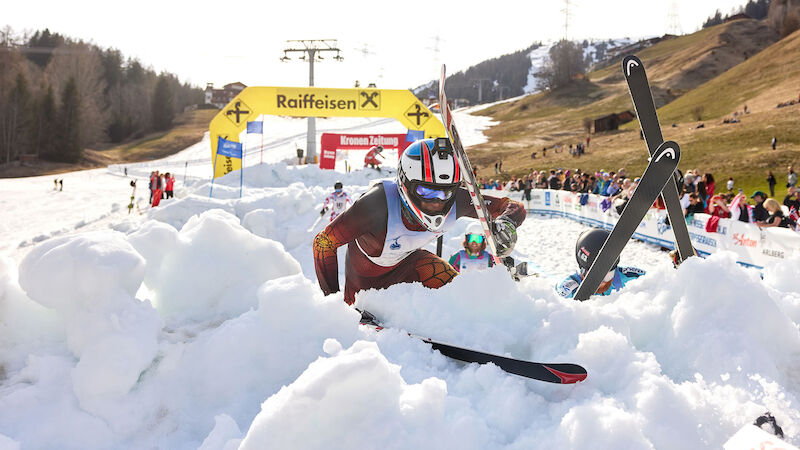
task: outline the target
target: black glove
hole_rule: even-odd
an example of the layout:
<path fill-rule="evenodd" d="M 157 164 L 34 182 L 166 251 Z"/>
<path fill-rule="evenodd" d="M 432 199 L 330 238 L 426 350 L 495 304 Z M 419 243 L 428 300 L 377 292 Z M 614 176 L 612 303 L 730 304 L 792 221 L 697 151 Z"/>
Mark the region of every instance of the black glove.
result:
<path fill-rule="evenodd" d="M 320 215 L 323 216 L 327 210 L 327 207 L 325 207 L 320 211 Z"/>
<path fill-rule="evenodd" d="M 492 228 L 496 243 L 497 256 L 503 258 L 509 255 L 512 251 L 517 240 L 516 225 L 508 219 L 503 217 L 501 217 L 492 222 Z"/>

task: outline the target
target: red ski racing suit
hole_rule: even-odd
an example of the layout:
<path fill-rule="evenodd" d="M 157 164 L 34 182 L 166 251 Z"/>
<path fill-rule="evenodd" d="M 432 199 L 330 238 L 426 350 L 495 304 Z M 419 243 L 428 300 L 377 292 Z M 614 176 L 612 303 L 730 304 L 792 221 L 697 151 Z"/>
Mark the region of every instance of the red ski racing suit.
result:
<path fill-rule="evenodd" d="M 370 166 L 375 167 L 379 166 L 382 162 L 377 158 L 380 154 L 379 150 L 373 147 L 366 155 L 364 161 L 364 167 Z"/>
<path fill-rule="evenodd" d="M 449 229 L 459 217 L 477 217 L 467 189 L 461 188 L 457 189 L 455 202 L 445 221 L 444 227 L 437 233 L 431 232 L 420 225 L 410 216 L 400 200 L 396 184 L 390 180 L 372 187 L 348 209 L 340 215 L 315 237 L 313 247 L 316 272 L 321 289 L 327 295 L 339 291 L 337 248 L 348 244 L 345 266 L 345 285 L 344 300 L 349 304 L 354 303 L 356 292 L 372 288 L 385 288 L 398 283 L 420 282 L 428 288 L 438 288 L 450 282 L 457 274 L 456 270 L 445 260 L 422 248 Z M 493 220 L 502 216 L 519 227 L 527 214 L 522 203 L 505 198 L 485 196 L 487 209 Z"/>

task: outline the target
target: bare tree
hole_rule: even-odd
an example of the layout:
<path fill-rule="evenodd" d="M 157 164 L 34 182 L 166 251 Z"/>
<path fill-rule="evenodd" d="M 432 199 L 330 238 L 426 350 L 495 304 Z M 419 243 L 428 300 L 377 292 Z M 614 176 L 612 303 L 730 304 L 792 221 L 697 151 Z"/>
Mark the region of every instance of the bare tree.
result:
<path fill-rule="evenodd" d="M 591 133 L 591 129 L 593 124 L 593 120 L 589 117 L 585 117 L 582 122 L 583 128 L 586 130 L 587 134 Z"/>
<path fill-rule="evenodd" d="M 79 97 L 80 111 L 81 141 L 84 146 L 96 143 L 104 139 L 107 125 L 109 120 L 103 97 L 106 85 L 102 75 L 103 69 L 100 52 L 97 47 L 81 42 L 68 42 L 55 53 L 45 72 L 52 85 L 55 92 L 62 92 L 69 78 L 74 78 Z"/>

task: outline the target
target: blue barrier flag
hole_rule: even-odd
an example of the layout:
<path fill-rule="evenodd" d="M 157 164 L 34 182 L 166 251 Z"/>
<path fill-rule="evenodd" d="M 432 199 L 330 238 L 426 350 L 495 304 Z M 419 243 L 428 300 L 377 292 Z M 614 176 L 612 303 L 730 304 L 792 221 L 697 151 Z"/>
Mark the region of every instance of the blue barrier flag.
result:
<path fill-rule="evenodd" d="M 408 130 L 405 141 L 408 142 L 414 142 L 418 140 L 424 139 L 424 130 Z"/>
<path fill-rule="evenodd" d="M 218 140 L 217 154 L 229 157 L 242 159 L 243 147 L 242 143 L 227 140 L 220 136 Z"/>
<path fill-rule="evenodd" d="M 256 122 L 247 122 L 247 133 L 252 134 L 263 134 L 263 123 L 262 121 L 258 121 Z"/>

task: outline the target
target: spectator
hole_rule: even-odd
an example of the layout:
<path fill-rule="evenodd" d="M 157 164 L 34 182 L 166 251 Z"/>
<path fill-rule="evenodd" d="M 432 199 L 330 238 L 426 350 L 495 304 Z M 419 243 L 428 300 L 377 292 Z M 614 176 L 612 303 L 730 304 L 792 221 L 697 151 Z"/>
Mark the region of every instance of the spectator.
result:
<path fill-rule="evenodd" d="M 696 191 L 703 205 L 704 210 L 707 206 L 707 203 L 710 196 L 708 194 L 706 188 L 705 182 L 701 181 L 697 183 Z"/>
<path fill-rule="evenodd" d="M 771 140 L 771 144 L 772 150 L 774 150 L 776 149 L 777 141 L 776 137 L 774 135 Z"/>
<path fill-rule="evenodd" d="M 750 221 L 750 212 L 752 208 L 747 202 L 746 196 L 741 191 L 736 195 L 728 206 L 729 210 L 731 214 L 731 218 L 736 218 L 736 220 L 747 223 L 751 222 Z"/>
<path fill-rule="evenodd" d="M 165 178 L 165 187 L 166 199 L 169 199 L 174 197 L 174 185 L 175 177 L 169 173 L 166 173 Z"/>
<path fill-rule="evenodd" d="M 548 188 L 551 189 L 556 190 L 560 189 L 561 185 L 561 183 L 557 175 L 556 174 L 555 170 L 551 170 L 550 172 L 550 176 L 548 178 Z"/>
<path fill-rule="evenodd" d="M 600 180 L 598 180 L 595 191 L 592 193 L 605 196 L 608 188 L 611 183 L 611 176 L 608 172 L 603 172 L 601 176 L 603 178 Z"/>
<path fill-rule="evenodd" d="M 58 190 L 58 179 L 56 179 L 58 178 L 54 179 L 54 189 L 52 190 Z"/>
<path fill-rule="evenodd" d="M 722 218 L 731 218 L 731 212 L 722 195 L 716 195 L 710 198 L 706 212 L 708 214 Z"/>
<path fill-rule="evenodd" d="M 617 173 L 619 175 L 620 179 L 623 179 L 627 178 L 626 173 L 626 169 L 624 168 L 620 168 Z"/>
<path fill-rule="evenodd" d="M 619 179 L 616 175 L 611 181 L 608 186 L 604 194 L 602 194 L 606 196 L 609 197 L 615 196 L 621 189 Z"/>
<path fill-rule="evenodd" d="M 149 203 L 152 204 L 153 200 L 154 193 L 157 188 L 158 184 L 157 179 L 158 175 L 158 171 L 152 171 L 150 175 L 149 186 L 150 194 L 150 198 Z"/>
<path fill-rule="evenodd" d="M 494 167 L 495 171 L 495 174 L 498 174 L 498 165 L 499 161 L 497 161 L 496 163 L 495 161 Z"/>
<path fill-rule="evenodd" d="M 780 207 L 780 204 L 774 198 L 768 198 L 764 203 L 764 207 L 769 214 L 768 217 L 760 221 L 756 221 L 756 225 L 760 228 L 778 227 L 789 228 L 794 228 L 795 224 L 789 218 L 785 217 Z"/>
<path fill-rule="evenodd" d="M 788 193 L 785 197 L 783 201 L 783 205 L 784 205 L 791 211 L 793 207 L 796 211 L 800 211 L 800 189 L 793 187 L 789 189 Z"/>
<path fill-rule="evenodd" d="M 713 175 L 710 173 L 705 173 L 703 176 L 703 181 L 705 182 L 706 186 L 706 190 L 709 197 L 713 197 L 715 194 L 715 181 Z"/>
<path fill-rule="evenodd" d="M 539 175 L 539 176 L 536 183 L 536 188 L 540 189 L 544 189 L 548 188 L 548 181 L 547 176 L 543 170 Z"/>
<path fill-rule="evenodd" d="M 753 222 L 765 221 L 769 217 L 769 213 L 767 211 L 764 206 L 764 202 L 767 198 L 766 194 L 763 191 L 757 190 L 751 197 L 756 203 L 753 209 Z"/>
<path fill-rule="evenodd" d="M 542 157 L 546 157 L 546 153 L 547 149 L 546 147 L 543 147 L 542 152 Z"/>
<path fill-rule="evenodd" d="M 523 192 L 522 199 L 525 201 L 527 209 L 530 209 L 531 193 L 533 186 L 533 180 L 531 176 L 526 175 L 523 179 L 522 184 L 523 182 Z"/>
<path fill-rule="evenodd" d="M 598 180 L 596 176 L 593 175 L 589 177 L 589 182 L 587 185 L 587 193 L 594 193 L 597 188 L 598 182 Z"/>
<path fill-rule="evenodd" d="M 633 184 L 630 178 L 625 178 L 622 182 L 621 190 L 611 198 L 612 204 L 616 204 L 616 210 L 618 214 L 621 214 L 630 198 L 630 196 L 632 193 Z"/>
<path fill-rule="evenodd" d="M 702 204 L 699 194 L 695 192 L 689 194 L 689 205 L 684 209 L 684 213 L 685 217 L 698 213 L 704 213 L 705 209 Z"/>
<path fill-rule="evenodd" d="M 587 136 L 586 141 L 586 148 L 588 148 L 590 144 L 590 136 Z"/>
<path fill-rule="evenodd" d="M 726 186 L 729 193 L 732 192 L 732 191 L 734 187 L 734 181 L 732 177 L 730 177 L 728 181 Z"/>
<path fill-rule="evenodd" d="M 789 165 L 787 169 L 787 188 L 794 187 L 796 186 L 797 182 L 797 175 L 793 169 L 793 166 Z"/>
<path fill-rule="evenodd" d="M 687 171 L 687 173 L 684 177 L 684 188 L 685 192 L 689 194 L 694 193 L 696 192 L 696 188 L 694 182 L 695 178 L 692 172 L 691 171 Z"/>
<path fill-rule="evenodd" d="M 771 170 L 770 169 L 767 173 L 767 177 L 766 179 L 770 193 L 770 197 L 774 197 L 774 189 L 777 182 Z"/>
<path fill-rule="evenodd" d="M 502 172 L 502 160 L 499 160 L 498 163 L 498 170 L 501 174 Z"/>
<path fill-rule="evenodd" d="M 63 178 L 59 180 L 59 191 L 63 191 Z"/>

